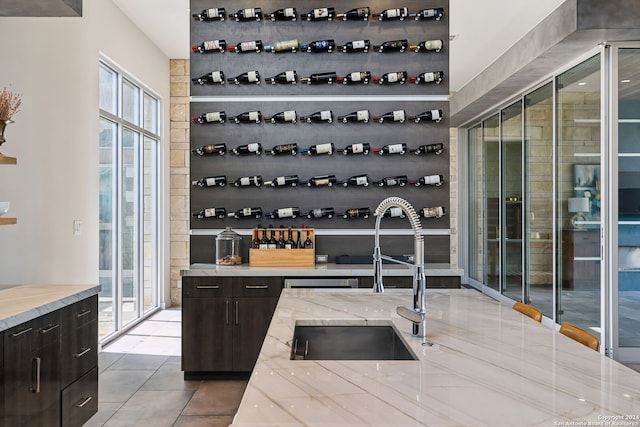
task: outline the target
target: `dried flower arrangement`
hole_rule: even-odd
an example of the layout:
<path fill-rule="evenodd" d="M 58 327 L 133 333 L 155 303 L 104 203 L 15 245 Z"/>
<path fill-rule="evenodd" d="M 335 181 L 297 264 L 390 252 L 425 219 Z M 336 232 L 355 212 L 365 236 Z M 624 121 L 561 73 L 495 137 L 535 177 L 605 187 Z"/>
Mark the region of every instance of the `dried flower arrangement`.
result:
<path fill-rule="evenodd" d="M 5 121 L 10 121 L 14 115 L 18 112 L 20 107 L 22 98 L 22 94 L 16 93 L 4 87 L 0 93 L 0 120 Z"/>

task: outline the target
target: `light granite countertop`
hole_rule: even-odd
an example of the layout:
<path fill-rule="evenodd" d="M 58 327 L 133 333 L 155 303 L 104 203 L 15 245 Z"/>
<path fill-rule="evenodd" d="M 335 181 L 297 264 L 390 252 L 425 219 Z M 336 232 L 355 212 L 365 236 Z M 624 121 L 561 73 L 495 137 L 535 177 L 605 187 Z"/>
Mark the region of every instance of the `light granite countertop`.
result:
<path fill-rule="evenodd" d="M 373 276 L 373 264 L 338 264 L 332 263 L 320 264 L 310 267 L 257 267 L 246 264 L 228 266 L 204 263 L 195 263 L 187 270 L 181 270 L 181 276 L 232 276 L 236 277 L 245 276 L 277 276 L 300 277 L 334 277 Z M 442 276 L 462 276 L 462 270 L 451 268 L 450 264 L 438 263 L 426 263 L 425 268 L 425 275 L 437 277 Z M 413 270 L 402 265 L 387 263 L 383 265 L 383 272 L 385 276 L 413 276 Z"/>
<path fill-rule="evenodd" d="M 100 290 L 100 285 L 95 285 L 29 284 L 12 286 L 8 285 L 0 285 L 0 332 L 43 315 L 97 294 Z"/>
<path fill-rule="evenodd" d="M 640 425 L 640 396 L 640 374 L 473 290 L 465 289 L 427 290 L 428 339 L 433 345 L 422 345 L 421 340 L 410 335 L 411 323 L 395 314 L 395 306 L 412 304 L 411 290 L 389 290 L 383 294 L 372 294 L 370 289 L 284 289 L 232 427 L 319 426 L 491 426 L 524 426 L 593 425 Z M 416 361 L 342 361 L 290 360 L 290 345 L 297 320 L 309 324 L 359 324 L 391 322 L 420 360 Z M 629 424 L 605 424 L 615 420 Z"/>

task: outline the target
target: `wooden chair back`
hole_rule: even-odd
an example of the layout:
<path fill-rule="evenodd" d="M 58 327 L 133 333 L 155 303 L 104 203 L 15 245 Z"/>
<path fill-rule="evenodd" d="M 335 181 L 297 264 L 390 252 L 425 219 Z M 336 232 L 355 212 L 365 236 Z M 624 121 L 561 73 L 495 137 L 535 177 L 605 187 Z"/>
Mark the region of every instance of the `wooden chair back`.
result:
<path fill-rule="evenodd" d="M 522 302 L 517 302 L 513 305 L 513 309 L 529 317 L 538 322 L 542 322 L 542 312 L 533 306 L 521 303 Z"/>
<path fill-rule="evenodd" d="M 566 322 L 561 325 L 559 332 L 564 335 L 575 340 L 584 345 L 596 351 L 599 351 L 599 341 L 597 337 L 590 333 L 567 322 Z"/>

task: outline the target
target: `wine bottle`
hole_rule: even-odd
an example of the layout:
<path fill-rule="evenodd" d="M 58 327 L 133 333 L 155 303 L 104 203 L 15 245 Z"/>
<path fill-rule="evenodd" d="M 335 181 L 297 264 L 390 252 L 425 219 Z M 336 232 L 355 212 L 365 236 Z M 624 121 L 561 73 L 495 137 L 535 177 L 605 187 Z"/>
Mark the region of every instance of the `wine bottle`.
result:
<path fill-rule="evenodd" d="M 296 245 L 294 241 L 293 242 L 292 227 L 288 227 L 287 231 L 288 235 L 288 237 L 286 241 L 285 242 L 285 249 L 295 249 L 296 247 Z"/>
<path fill-rule="evenodd" d="M 421 210 L 418 212 L 421 217 L 426 218 L 440 218 L 446 215 L 446 211 L 444 206 L 437 206 L 433 207 L 426 207 Z"/>
<path fill-rule="evenodd" d="M 361 218 L 368 218 L 371 214 L 371 210 L 367 207 L 363 208 L 353 208 L 349 209 L 342 215 L 344 219 Z"/>
<path fill-rule="evenodd" d="M 287 176 L 279 176 L 270 181 L 267 181 L 263 184 L 268 185 L 274 187 L 283 187 L 288 186 L 295 187 L 299 184 L 299 179 L 298 175 L 289 175 Z"/>
<path fill-rule="evenodd" d="M 442 40 L 425 40 L 427 41 L 422 41 L 415 45 L 410 45 L 412 46 L 408 47 L 416 52 L 430 52 L 428 51 L 440 52 L 444 44 Z"/>
<path fill-rule="evenodd" d="M 262 177 L 258 175 L 259 176 L 249 176 L 238 178 L 235 182 L 234 180 L 234 185 L 237 187 L 245 187 L 254 186 L 259 187 L 262 185 L 263 181 Z"/>
<path fill-rule="evenodd" d="M 342 116 L 338 116 L 338 120 L 342 121 L 343 123 L 352 122 L 358 122 L 367 123 L 369 122 L 370 114 L 369 110 L 358 110 L 360 111 L 352 112 Z"/>
<path fill-rule="evenodd" d="M 427 144 L 419 146 L 418 148 L 413 151 L 413 153 L 418 155 L 423 154 L 431 153 L 432 152 L 436 154 L 437 155 L 441 154 L 444 149 L 444 144 L 442 143 L 437 143 L 433 144 Z"/>
<path fill-rule="evenodd" d="M 390 121 L 395 122 L 404 123 L 406 118 L 406 114 L 405 110 L 395 110 L 390 112 L 383 114 L 379 116 L 373 116 L 373 120 L 377 120 L 379 123 L 383 123 L 385 121 Z"/>
<path fill-rule="evenodd" d="M 224 21 L 226 17 L 226 12 L 225 8 L 208 8 L 210 9 L 205 9 L 198 13 L 191 14 L 193 18 L 199 21 Z"/>
<path fill-rule="evenodd" d="M 227 213 L 225 208 L 218 208 L 213 207 L 209 208 L 206 208 L 198 212 L 193 214 L 193 217 L 200 219 L 217 217 L 216 218 L 222 219 L 226 217 Z"/>
<path fill-rule="evenodd" d="M 444 78 L 444 71 L 434 71 L 432 72 L 427 72 L 421 73 L 416 77 L 412 77 L 409 79 L 417 84 L 424 83 L 431 83 L 440 84 Z"/>
<path fill-rule="evenodd" d="M 276 249 L 277 247 L 277 242 L 275 238 L 275 231 L 272 225 L 269 225 L 269 229 L 270 235 L 268 243 L 268 249 Z M 269 216 L 268 212 L 267 214 L 267 218 Z"/>
<path fill-rule="evenodd" d="M 302 121 L 306 121 L 307 123 L 318 122 L 322 122 L 333 123 L 333 112 L 330 110 L 325 110 L 323 111 L 315 112 L 306 116 L 301 116 L 300 119 Z"/>
<path fill-rule="evenodd" d="M 257 249 L 259 249 L 260 248 L 261 240 L 259 236 L 260 224 L 258 224 L 258 225 L 253 231 L 253 235 L 252 248 Z"/>
<path fill-rule="evenodd" d="M 374 50 L 376 50 L 380 53 L 393 52 L 403 52 L 409 47 L 407 39 L 401 39 L 399 40 L 386 41 L 379 45 L 374 45 Z"/>
<path fill-rule="evenodd" d="M 279 232 L 279 238 L 277 242 L 277 248 L 282 249 L 286 248 L 286 242 L 284 238 L 284 230 L 282 230 L 282 228 L 284 228 L 285 227 L 281 225 L 280 228 L 281 226 L 281 230 Z"/>
<path fill-rule="evenodd" d="M 199 45 L 192 46 L 192 51 L 197 52 L 202 54 L 215 52 L 224 53 L 227 48 L 226 40 L 215 40 L 205 41 Z"/>
<path fill-rule="evenodd" d="M 280 208 L 275 210 L 270 213 L 267 213 L 267 216 L 273 218 L 295 218 L 300 215 L 300 211 L 298 207 L 289 207 L 287 208 Z"/>
<path fill-rule="evenodd" d="M 306 45 L 301 45 L 300 49 L 309 53 L 324 52 L 332 53 L 336 46 L 334 39 L 328 39 L 326 40 L 321 40 L 313 41 Z"/>
<path fill-rule="evenodd" d="M 254 52 L 259 53 L 263 49 L 263 45 L 262 40 L 253 40 L 251 41 L 247 41 L 241 42 L 233 46 L 227 46 L 227 50 L 238 53 L 249 53 Z"/>
<path fill-rule="evenodd" d="M 209 112 L 201 114 L 200 116 L 192 117 L 192 121 L 195 123 L 205 124 L 206 123 L 224 123 L 227 117 L 225 111 L 221 111 L 217 112 Z"/>
<path fill-rule="evenodd" d="M 444 179 L 443 175 L 439 174 L 440 175 L 429 175 L 421 177 L 414 183 L 415 186 L 426 185 L 440 186 L 444 183 Z"/>
<path fill-rule="evenodd" d="M 338 46 L 338 50 L 340 50 L 344 53 L 361 52 L 365 53 L 369 51 L 371 44 L 370 40 L 366 39 L 362 40 L 358 40 L 350 41 L 344 44 L 345 45 Z"/>
<path fill-rule="evenodd" d="M 260 249 L 268 249 L 268 244 L 269 244 L 267 236 L 267 230 L 268 229 L 264 228 L 262 230 L 262 237 L 260 240 Z"/>
<path fill-rule="evenodd" d="M 282 8 L 275 11 L 269 14 L 271 21 L 297 21 L 297 13 L 296 8 L 288 7 L 290 8 Z"/>
<path fill-rule="evenodd" d="M 302 19 L 306 19 L 307 21 L 332 20 L 335 14 L 335 10 L 332 6 L 328 8 L 316 8 L 305 14 L 302 14 L 301 17 Z"/>
<path fill-rule="evenodd" d="M 237 124 L 243 122 L 250 123 L 254 123 L 258 124 L 262 122 L 262 115 L 261 111 L 251 111 L 249 112 L 245 112 L 238 115 L 234 117 L 230 117 L 229 120 L 233 120 Z"/>
<path fill-rule="evenodd" d="M 314 244 L 313 243 L 312 239 L 310 237 L 310 231 L 308 230 L 307 229 L 306 238 L 303 245 L 305 249 L 313 249 Z"/>
<path fill-rule="evenodd" d="M 443 17 L 444 13 L 444 8 L 431 8 L 429 9 L 423 9 L 416 13 L 410 15 L 416 20 L 429 20 L 433 19 L 439 21 Z"/>
<path fill-rule="evenodd" d="M 245 72 L 233 78 L 228 78 L 227 80 L 237 85 L 242 84 L 259 84 L 261 83 L 260 79 L 260 75 L 258 70 L 251 71 Z"/>
<path fill-rule="evenodd" d="M 358 175 L 352 176 L 345 180 L 340 183 L 345 187 L 350 186 L 348 185 L 355 186 L 360 186 L 367 187 L 369 184 L 369 178 L 367 174 L 361 174 L 363 175 Z"/>
<path fill-rule="evenodd" d="M 407 71 L 401 71 L 397 72 L 392 72 L 386 73 L 379 77 L 372 79 L 379 82 L 379 84 L 391 83 L 395 83 L 404 84 L 408 78 L 408 74 Z"/>
<path fill-rule="evenodd" d="M 331 187 L 336 183 L 336 179 L 335 175 L 319 175 L 317 176 L 311 177 L 307 184 L 310 187 L 322 187 L 326 186 Z"/>
<path fill-rule="evenodd" d="M 212 176 L 210 177 L 204 177 L 198 180 L 192 181 L 192 185 L 202 187 L 224 187 L 227 182 L 226 176 Z"/>
<path fill-rule="evenodd" d="M 386 217 L 390 217 L 405 218 L 405 215 L 402 209 L 398 207 L 391 207 L 384 212 L 383 216 Z"/>
<path fill-rule="evenodd" d="M 355 8 L 342 13 L 336 15 L 336 19 L 341 19 L 345 21 L 350 20 L 360 20 L 367 21 L 371 13 L 369 7 L 358 7 L 360 8 Z"/>
<path fill-rule="evenodd" d="M 391 9 L 384 10 L 375 16 L 381 21 L 386 20 L 391 20 L 395 19 L 400 20 L 404 20 L 408 15 L 408 8 L 397 8 Z"/>
<path fill-rule="evenodd" d="M 337 77 L 336 72 L 325 72 L 323 73 L 318 73 L 312 74 L 308 77 L 301 78 L 301 82 L 308 84 L 320 84 L 322 83 L 331 84 L 335 81 Z"/>
<path fill-rule="evenodd" d="M 261 218 L 263 214 L 261 207 L 247 207 L 234 211 L 236 212 L 227 214 L 228 217 L 233 217 L 238 219 L 243 218 L 255 217 L 256 218 Z M 262 243 L 261 246 L 262 249 Z"/>
<path fill-rule="evenodd" d="M 239 10 L 234 14 L 232 14 L 233 19 L 237 21 L 260 21 L 263 17 L 262 8 L 247 8 Z"/>
<path fill-rule="evenodd" d="M 295 85 L 297 82 L 298 76 L 296 70 L 287 70 L 289 71 L 284 71 L 272 77 L 267 78 L 266 81 L 270 82 L 273 85 L 280 83 L 286 84 L 287 83 Z"/>
<path fill-rule="evenodd" d="M 368 155 L 370 151 L 370 144 L 368 143 L 355 143 L 350 145 L 339 151 L 343 154 L 346 155 L 359 154 Z"/>
<path fill-rule="evenodd" d="M 297 112 L 294 110 L 289 110 L 287 111 L 279 112 L 271 116 L 264 116 L 264 122 L 269 121 L 274 124 L 279 122 L 284 123 L 297 123 Z"/>
<path fill-rule="evenodd" d="M 292 143 L 288 144 L 283 144 L 277 145 L 272 148 L 270 152 L 273 155 L 285 155 L 287 154 L 292 155 L 296 155 L 298 151 L 297 143 Z"/>
<path fill-rule="evenodd" d="M 294 53 L 300 48 L 298 39 L 291 39 L 293 40 L 279 41 L 271 45 L 264 46 L 265 53 L 266 52 L 279 53 L 290 52 Z"/>
<path fill-rule="evenodd" d="M 374 184 L 383 187 L 399 186 L 402 187 L 408 183 L 408 179 L 406 175 L 399 176 L 395 176 L 382 178 L 380 181 L 375 181 Z"/>
<path fill-rule="evenodd" d="M 332 155 L 335 149 L 334 144 L 332 143 L 325 143 L 321 144 L 311 145 L 308 149 L 304 149 L 300 150 L 301 153 L 311 155 L 318 155 L 323 154 Z"/>
<path fill-rule="evenodd" d="M 218 84 L 225 85 L 225 76 L 223 72 L 218 70 L 219 71 L 213 71 L 202 76 L 191 79 L 194 84 L 198 84 L 202 85 L 207 84 Z"/>
<path fill-rule="evenodd" d="M 202 156 L 206 155 L 210 155 L 214 154 L 223 155 L 225 154 L 227 149 L 226 144 L 222 143 L 216 144 L 208 144 L 192 150 L 192 153 Z"/>
<path fill-rule="evenodd" d="M 415 123 L 419 123 L 421 121 L 430 121 L 439 122 L 443 119 L 443 114 L 442 110 L 438 109 L 434 109 L 420 113 L 414 116 L 410 116 L 408 120 L 414 120 Z"/>
<path fill-rule="evenodd" d="M 302 240 L 302 229 L 299 228 L 297 231 L 297 235 L 296 248 L 301 249 L 305 248 L 304 247 L 304 243 Z"/>
<path fill-rule="evenodd" d="M 381 155 L 392 154 L 397 154 L 404 155 L 407 150 L 407 143 L 397 143 L 395 144 L 391 144 L 385 145 L 381 148 L 374 149 L 374 153 L 375 152 Z"/>
<path fill-rule="evenodd" d="M 233 154 L 238 155 L 245 155 L 250 154 L 261 155 L 263 151 L 261 143 L 251 143 L 249 144 L 241 145 L 237 147 L 232 150 Z"/>
<path fill-rule="evenodd" d="M 320 218 L 322 217 L 331 218 L 334 216 L 335 212 L 333 207 L 328 207 L 326 208 L 319 208 L 313 209 L 308 212 L 306 216 L 311 219 L 314 218 Z"/>
<path fill-rule="evenodd" d="M 342 80 L 343 84 L 353 83 L 357 83 L 368 84 L 371 78 L 371 71 L 360 71 L 358 72 L 353 72 L 341 78 L 338 78 L 338 81 Z"/>

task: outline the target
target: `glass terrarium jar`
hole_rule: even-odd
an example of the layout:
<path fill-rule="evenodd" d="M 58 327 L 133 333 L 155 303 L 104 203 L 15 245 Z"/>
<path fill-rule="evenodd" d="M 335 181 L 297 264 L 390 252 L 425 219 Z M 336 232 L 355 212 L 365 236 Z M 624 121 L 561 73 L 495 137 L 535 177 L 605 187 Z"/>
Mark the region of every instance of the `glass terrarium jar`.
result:
<path fill-rule="evenodd" d="M 225 230 L 216 236 L 216 265 L 234 265 L 242 263 L 241 252 L 241 243 L 242 239 L 240 235 L 233 231 L 230 227 L 226 227 Z"/>

